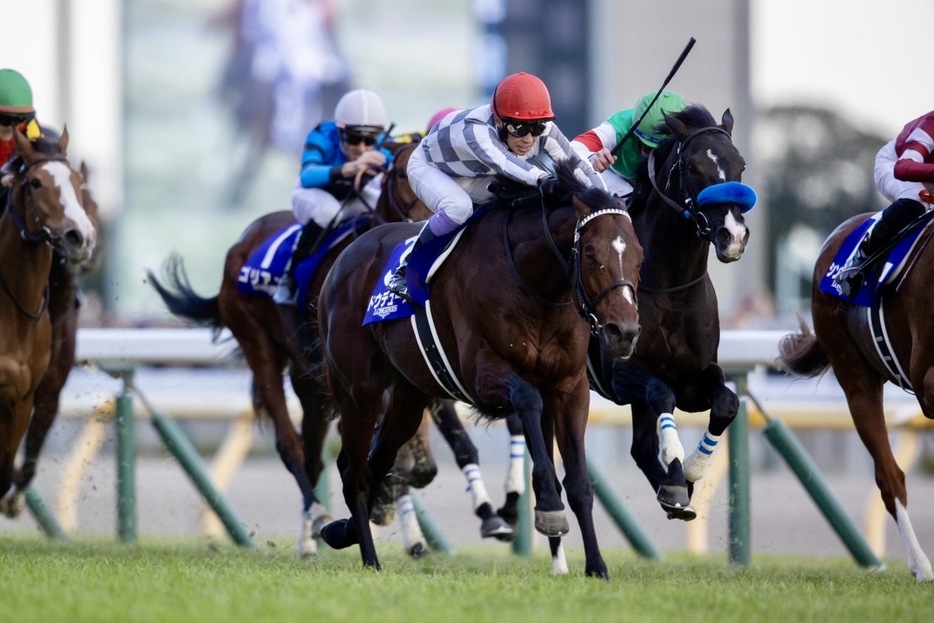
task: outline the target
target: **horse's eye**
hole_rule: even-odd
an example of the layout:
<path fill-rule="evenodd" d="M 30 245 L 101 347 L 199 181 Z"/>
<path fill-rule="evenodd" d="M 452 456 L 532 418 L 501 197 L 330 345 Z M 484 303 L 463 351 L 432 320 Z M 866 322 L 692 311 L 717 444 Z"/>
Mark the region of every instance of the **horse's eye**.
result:
<path fill-rule="evenodd" d="M 38 179 L 34 178 L 29 181 L 30 185 L 33 189 L 37 189 L 41 188 L 42 184 L 40 180 Z"/>
<path fill-rule="evenodd" d="M 583 255 L 585 260 L 588 264 L 596 264 L 598 261 L 596 255 L 595 249 L 591 246 L 587 246 L 583 251 Z"/>

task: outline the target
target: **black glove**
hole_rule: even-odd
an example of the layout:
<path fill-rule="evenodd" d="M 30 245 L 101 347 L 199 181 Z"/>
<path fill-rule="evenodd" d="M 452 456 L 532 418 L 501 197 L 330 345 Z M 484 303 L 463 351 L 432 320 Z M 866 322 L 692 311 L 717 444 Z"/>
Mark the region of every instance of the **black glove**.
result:
<path fill-rule="evenodd" d="M 558 200 L 562 195 L 562 191 L 559 180 L 556 176 L 551 175 L 546 177 L 539 182 L 539 189 L 542 196 L 545 200 Z"/>

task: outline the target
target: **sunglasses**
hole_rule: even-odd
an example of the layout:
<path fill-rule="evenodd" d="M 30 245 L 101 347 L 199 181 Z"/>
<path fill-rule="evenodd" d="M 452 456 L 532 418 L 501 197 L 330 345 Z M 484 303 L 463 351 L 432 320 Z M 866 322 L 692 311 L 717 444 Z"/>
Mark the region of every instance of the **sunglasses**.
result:
<path fill-rule="evenodd" d="M 377 140 L 378 135 L 359 133 L 345 130 L 341 132 L 341 137 L 342 141 L 352 146 L 358 145 L 362 143 L 368 146 L 374 146 Z"/>
<path fill-rule="evenodd" d="M 534 137 L 542 135 L 546 128 L 546 122 L 539 121 L 537 122 L 529 122 L 523 123 L 504 119 L 504 126 L 507 132 L 514 137 L 519 138 L 524 137 L 530 134 Z"/>

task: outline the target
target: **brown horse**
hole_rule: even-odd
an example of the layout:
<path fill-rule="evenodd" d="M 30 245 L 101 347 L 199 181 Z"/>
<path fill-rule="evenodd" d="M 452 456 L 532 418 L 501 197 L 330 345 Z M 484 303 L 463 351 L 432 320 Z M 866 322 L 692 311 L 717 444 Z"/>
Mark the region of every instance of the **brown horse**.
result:
<path fill-rule="evenodd" d="M 55 249 L 70 263 L 79 264 L 89 259 L 95 246 L 96 232 L 81 204 L 81 176 L 66 160 L 68 133 L 66 128 L 57 144 L 42 138 L 33 143 L 17 132 L 15 137 L 17 154 L 10 166 L 14 172 L 7 206 L 0 220 L 0 360 L 0 485 L 0 496 L 5 495 L 13 483 L 15 457 L 33 411 L 35 393 L 47 370 L 52 346 L 52 330 L 49 315 L 49 278 Z"/>
<path fill-rule="evenodd" d="M 738 183 L 746 164 L 730 139 L 734 120 L 727 109 L 719 126 L 704 107 L 692 106 L 665 119 L 672 136 L 653 152 L 638 180 L 636 198 L 630 207 L 636 231 L 645 251 L 639 289 L 642 335 L 632 358 L 612 361 L 592 348 L 592 379 L 594 389 L 620 405 L 630 404 L 633 418 L 632 456 L 649 481 L 668 517 L 690 520 L 697 515 L 690 505 L 693 483 L 702 477 L 718 439 L 737 415 L 738 397 L 726 386 L 724 372 L 716 362 L 720 335 L 717 297 L 706 267 L 711 246 L 720 262 L 734 262 L 742 256 L 750 234 L 742 214 L 754 205 L 754 192 Z M 691 412 L 710 410 L 708 430 L 695 451 L 686 460 L 673 417 L 675 407 Z"/>
<path fill-rule="evenodd" d="M 23 460 L 14 477 L 14 490 L 0 501 L 0 510 L 10 517 L 19 516 L 25 506 L 25 492 L 35 477 L 39 456 L 49 431 L 58 413 L 61 393 L 76 362 L 75 358 L 79 309 L 79 277 L 83 274 L 96 269 L 102 247 L 99 236 L 90 260 L 79 265 L 74 265 L 56 251 L 49 276 L 48 309 L 52 330 L 52 344 L 49 365 L 35 394 L 33 414 L 25 435 Z M 83 161 L 79 168 L 82 180 L 81 190 L 82 204 L 93 225 L 98 228 L 98 206 L 88 188 L 88 169 Z M 50 136 L 51 131 L 43 130 Z"/>
<path fill-rule="evenodd" d="M 934 270 L 934 254 L 929 243 L 934 232 L 930 224 L 921 235 L 921 241 L 906 262 L 907 268 L 892 285 L 884 287 L 869 309 L 820 290 L 820 283 L 831 269 L 835 256 L 848 235 L 870 215 L 864 214 L 848 219 L 831 234 L 820 251 L 813 273 L 811 308 L 814 333 L 802 322 L 800 331 L 784 337 L 779 346 L 779 364 L 793 374 L 811 377 L 818 376 L 831 368 L 844 393 L 857 432 L 874 461 L 876 482 L 886 509 L 896 522 L 906 547 L 908 567 L 918 581 L 934 581 L 934 572 L 916 537 L 907 510 L 908 503 L 905 476 L 893 456 L 883 409 L 883 386 L 887 380 L 916 395 L 922 412 L 927 418 L 934 419 L 934 363 L 931 346 L 934 342 L 934 326 L 931 321 L 930 286 L 927 280 Z"/>
<path fill-rule="evenodd" d="M 253 376 L 253 401 L 256 414 L 273 422 L 277 450 L 285 466 L 296 480 L 303 498 L 302 522 L 297 543 L 298 556 L 314 556 L 317 551 L 316 538 L 321 524 L 329 517 L 313 493 L 323 467 L 320 456 L 329 425 L 321 414 L 324 396 L 316 375 L 304 373 L 320 363 L 320 355 L 313 339 L 306 339 L 310 346 L 303 351 L 298 340 L 284 332 L 274 303 L 268 295 L 243 294 L 237 287 L 242 267 L 257 248 L 278 231 L 295 223 L 292 213 L 283 211 L 266 215 L 253 222 L 227 253 L 220 291 L 217 296 L 206 298 L 193 291 L 187 279 L 180 258 L 173 257 L 165 264 L 165 286 L 150 271 L 149 280 L 173 314 L 192 322 L 217 329 L 227 327 L 237 340 Z M 415 145 L 389 144 L 394 154 L 374 215 L 375 222 L 428 218 L 430 211 L 412 192 L 405 173 L 408 158 Z M 410 450 L 419 460 L 400 461 L 398 476 L 385 491 L 388 497 L 373 518 L 383 525 L 392 520 L 391 507 L 408 493 L 408 486 L 425 486 L 433 478 L 436 468 L 429 449 L 426 428 L 420 437 L 413 440 Z M 477 452 L 466 434 L 451 401 L 440 401 L 430 409 L 432 417 L 452 444 L 459 462 L 477 463 Z M 356 235 L 368 228 L 366 223 L 329 251 L 311 278 L 307 309 L 312 310 L 323 280 L 334 260 Z M 480 534 L 499 538 L 512 537 L 512 528 L 487 504 L 476 510 L 482 521 Z M 406 550 L 415 557 L 427 553 L 427 542 L 411 514 L 402 518 Z M 288 412 L 282 375 L 286 366 L 303 410 L 301 434 L 296 431 Z M 513 494 L 502 509 L 504 517 L 514 520 L 518 494 Z M 307 338 L 316 336 L 314 312 L 299 331 Z"/>
<path fill-rule="evenodd" d="M 379 483 L 392 466 L 397 450 L 413 435 L 431 398 L 450 395 L 435 377 L 450 375 L 475 408 L 490 418 L 518 413 L 533 461 L 533 488 L 536 495 L 535 528 L 550 537 L 560 537 L 569 531 L 552 454 L 555 438 L 564 459 L 568 500 L 577 517 L 585 545 L 587 574 L 607 578 L 607 569 L 599 550 L 592 515 L 593 493 L 587 472 L 584 441 L 590 394 L 586 373 L 587 346 L 591 330 L 599 335 L 608 352 L 621 357 L 630 355 L 640 330 L 634 296 L 642 252 L 628 216 L 604 190 L 584 190 L 565 162 L 560 167 L 560 179 L 571 198 L 558 205 L 546 205 L 536 198 L 531 206 L 490 210 L 463 230 L 459 241 L 433 278 L 429 303 L 435 341 L 430 349 L 447 362 L 447 370 L 429 368 L 423 357 L 411 323 L 403 320 L 362 325 L 374 285 L 384 277 L 387 260 L 395 246 L 418 233 L 418 225 L 390 224 L 371 230 L 349 246 L 332 267 L 319 298 L 318 313 L 328 384 L 339 411 L 343 445 L 339 459 L 344 497 L 352 517 L 328 524 L 322 530 L 322 539 L 337 549 L 358 543 L 365 566 L 380 567 L 367 521 Z M 388 390 L 388 401 L 379 430 L 374 431 Z M 559 561 L 555 571 L 567 572 L 566 563 Z"/>

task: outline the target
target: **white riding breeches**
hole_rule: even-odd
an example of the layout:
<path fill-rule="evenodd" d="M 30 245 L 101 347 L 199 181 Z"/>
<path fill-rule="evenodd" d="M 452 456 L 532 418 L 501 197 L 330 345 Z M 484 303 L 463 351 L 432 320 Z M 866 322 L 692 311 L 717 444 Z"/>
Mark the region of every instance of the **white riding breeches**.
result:
<path fill-rule="evenodd" d="M 494 179 L 489 176 L 472 178 L 460 177 L 451 177 L 426 160 L 422 149 L 417 148 L 410 157 L 407 168 L 410 185 L 417 196 L 435 213 L 444 212 L 450 219 L 458 224 L 464 224 L 473 213 L 473 204 L 486 202 L 494 197 L 487 189 L 487 185 Z"/>
<path fill-rule="evenodd" d="M 382 172 L 369 181 L 360 192 L 360 196 L 355 195 L 343 201 L 339 200 L 322 188 L 304 188 L 298 181 L 292 192 L 291 197 L 292 211 L 297 221 L 303 225 L 313 220 L 316 224 L 324 228 L 375 209 L 377 201 L 381 192 Z"/>

